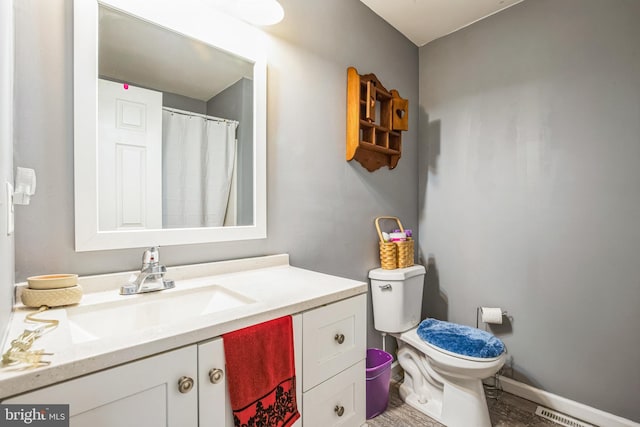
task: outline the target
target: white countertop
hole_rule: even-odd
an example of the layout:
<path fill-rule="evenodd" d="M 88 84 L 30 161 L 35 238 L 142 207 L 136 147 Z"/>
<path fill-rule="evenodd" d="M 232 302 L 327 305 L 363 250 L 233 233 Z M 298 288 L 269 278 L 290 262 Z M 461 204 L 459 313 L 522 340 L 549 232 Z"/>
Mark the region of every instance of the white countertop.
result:
<path fill-rule="evenodd" d="M 138 295 L 122 296 L 118 294 L 120 285 L 124 283 L 131 273 L 104 275 L 79 278 L 85 293 L 79 305 L 48 310 L 38 316 L 44 319 L 59 319 L 59 326 L 36 340 L 31 349 L 42 349 L 54 355 L 42 358 L 52 362 L 49 366 L 34 368 L 8 366 L 0 369 L 0 399 L 156 354 L 209 339 L 231 331 L 286 315 L 298 313 L 343 299 L 367 292 L 368 287 L 366 283 L 315 272 L 290 266 L 288 254 L 169 268 L 166 277 L 176 281 L 176 288 L 159 292 Z M 192 313 L 182 318 L 164 319 L 157 325 L 146 328 L 134 328 L 125 334 L 82 342 L 73 341 L 68 315 L 80 309 L 87 312 L 90 307 L 126 300 L 131 304 L 179 295 L 185 292 L 208 292 L 204 288 L 214 284 L 255 301 L 242 306 L 202 315 Z M 25 316 L 37 310 L 17 305 L 14 310 L 3 352 L 8 348 L 9 342 L 22 333 L 27 325 L 24 321 Z M 103 322 L 115 321 L 107 318 Z"/>

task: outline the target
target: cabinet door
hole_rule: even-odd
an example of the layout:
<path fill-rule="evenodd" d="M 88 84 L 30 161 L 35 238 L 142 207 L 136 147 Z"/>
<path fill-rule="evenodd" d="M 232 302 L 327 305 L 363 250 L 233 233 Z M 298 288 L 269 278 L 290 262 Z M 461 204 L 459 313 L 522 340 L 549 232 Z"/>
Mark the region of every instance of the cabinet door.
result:
<path fill-rule="evenodd" d="M 225 369 L 225 363 L 224 346 L 222 338 L 217 338 L 198 345 L 198 363 L 199 379 L 198 383 L 199 401 L 199 427 L 234 427 L 233 416 L 230 404 L 228 392 L 229 385 L 226 378 Z M 298 410 L 302 414 L 302 393 L 300 383 L 302 368 L 302 322 L 301 315 L 292 315 L 293 325 L 295 360 L 298 387 L 296 387 Z M 302 417 L 291 426 L 300 427 L 302 423 Z"/>
<path fill-rule="evenodd" d="M 182 376 L 197 381 L 196 371 L 197 353 L 196 345 L 172 351 L 55 385 L 9 399 L 2 402 L 9 404 L 69 404 L 70 416 L 70 427 L 157 427 L 161 426 L 174 427 L 198 426 L 197 412 L 198 408 L 196 384 L 187 393 L 180 393 L 178 385 Z"/>
<path fill-rule="evenodd" d="M 302 369 L 303 363 L 303 337 L 302 314 L 292 315 L 294 342 L 295 366 L 296 372 L 296 397 L 298 410 L 301 416 L 291 427 L 301 427 L 303 424 L 303 405 L 302 382 L 302 377 L 303 373 Z"/>
<path fill-rule="evenodd" d="M 366 358 L 366 294 L 355 297 L 303 313 L 303 387 L 305 392 L 322 382 Z"/>
<path fill-rule="evenodd" d="M 228 384 L 226 379 L 224 347 L 222 338 L 216 338 L 212 340 L 198 345 L 198 371 L 199 379 L 198 383 L 199 415 L 199 427 L 232 427 L 234 423 L 228 395 Z"/>
<path fill-rule="evenodd" d="M 366 404 L 365 399 L 365 363 L 363 359 L 352 367 L 317 386 L 303 395 L 305 411 L 303 415 L 303 427 L 354 427 L 364 425 Z"/>

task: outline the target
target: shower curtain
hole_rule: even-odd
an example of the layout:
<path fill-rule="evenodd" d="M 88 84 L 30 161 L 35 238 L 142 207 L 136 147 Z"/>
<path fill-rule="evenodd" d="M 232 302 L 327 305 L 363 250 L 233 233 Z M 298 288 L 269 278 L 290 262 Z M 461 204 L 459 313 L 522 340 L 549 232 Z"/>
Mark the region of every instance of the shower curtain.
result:
<path fill-rule="evenodd" d="M 163 110 L 163 228 L 174 228 L 214 227 L 223 225 L 228 202 L 236 153 L 236 130 L 238 123 L 233 121 L 206 119 L 200 116 L 179 113 Z"/>

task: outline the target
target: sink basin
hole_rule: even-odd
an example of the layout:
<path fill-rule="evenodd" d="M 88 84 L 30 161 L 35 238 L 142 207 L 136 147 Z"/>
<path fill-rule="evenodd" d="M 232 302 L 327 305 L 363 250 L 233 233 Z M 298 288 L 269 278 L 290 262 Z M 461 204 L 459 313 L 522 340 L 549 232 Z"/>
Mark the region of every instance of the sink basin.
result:
<path fill-rule="evenodd" d="M 177 292 L 160 292 L 152 294 L 144 294 L 131 298 L 125 297 L 121 300 L 92 306 L 80 306 L 67 310 L 67 317 L 73 342 L 78 343 L 96 340 L 108 337 L 125 335 L 144 329 L 178 322 L 193 317 L 223 311 L 256 302 L 245 296 L 216 285 L 206 287 Z"/>

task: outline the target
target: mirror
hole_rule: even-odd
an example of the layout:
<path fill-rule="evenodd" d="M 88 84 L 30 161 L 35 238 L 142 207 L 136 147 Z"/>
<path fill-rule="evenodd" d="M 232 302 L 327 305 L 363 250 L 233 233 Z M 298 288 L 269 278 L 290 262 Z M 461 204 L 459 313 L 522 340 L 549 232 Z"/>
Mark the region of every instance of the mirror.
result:
<path fill-rule="evenodd" d="M 264 238 L 266 233 L 266 67 L 262 52 L 262 33 L 242 22 L 220 14 L 196 0 L 187 0 L 176 5 L 158 4 L 141 0 L 74 0 L 74 122 L 76 251 L 81 251 Z"/>

